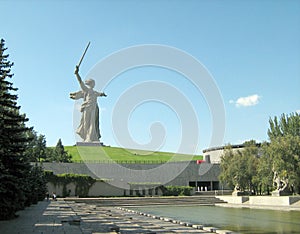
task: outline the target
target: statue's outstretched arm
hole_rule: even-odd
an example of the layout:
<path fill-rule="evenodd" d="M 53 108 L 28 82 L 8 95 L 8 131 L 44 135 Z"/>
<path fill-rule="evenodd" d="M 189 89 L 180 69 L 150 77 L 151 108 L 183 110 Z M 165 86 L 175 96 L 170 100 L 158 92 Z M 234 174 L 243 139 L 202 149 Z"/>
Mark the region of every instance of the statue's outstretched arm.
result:
<path fill-rule="evenodd" d="M 79 66 L 76 66 L 74 73 L 75 74 L 77 79 L 79 83 L 82 83 L 82 80 L 79 74 Z"/>
<path fill-rule="evenodd" d="M 101 92 L 99 96 L 102 96 L 107 97 L 107 95 L 103 92 Z"/>
<path fill-rule="evenodd" d="M 79 66 L 76 66 L 75 71 L 76 72 L 74 72 L 79 83 L 82 89 L 83 91 L 84 89 L 84 91 L 88 89 L 83 82 L 79 74 Z"/>
<path fill-rule="evenodd" d="M 106 97 L 107 95 L 103 92 L 97 92 L 97 96 L 102 96 Z"/>
<path fill-rule="evenodd" d="M 76 92 L 70 93 L 70 98 L 76 100 L 77 100 L 84 97 L 83 92 L 84 91 L 80 91 Z"/>

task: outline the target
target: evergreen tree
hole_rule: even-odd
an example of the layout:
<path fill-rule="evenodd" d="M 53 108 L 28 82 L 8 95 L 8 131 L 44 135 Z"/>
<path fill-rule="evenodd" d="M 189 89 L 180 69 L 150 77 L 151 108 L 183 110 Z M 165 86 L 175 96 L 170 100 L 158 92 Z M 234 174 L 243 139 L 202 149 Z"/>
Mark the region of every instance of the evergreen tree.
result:
<path fill-rule="evenodd" d="M 66 152 L 62 143 L 61 139 L 59 139 L 56 146 L 54 150 L 54 156 L 53 161 L 60 162 L 71 162 L 71 157 L 72 159 L 71 155 L 68 154 L 68 152 Z"/>
<path fill-rule="evenodd" d="M 39 134 L 38 136 L 37 132 L 32 129 L 33 130 L 29 131 L 27 135 L 32 139 L 28 145 L 26 152 L 26 156 L 29 158 L 30 162 L 52 162 L 57 160 L 55 148 L 46 146 L 46 139 L 45 135 Z"/>
<path fill-rule="evenodd" d="M 32 163 L 33 162 L 40 162 L 42 158 L 43 159 L 45 160 L 47 157 L 47 153 L 46 140 L 45 136 L 41 134 L 39 135 L 37 135 L 36 131 L 33 130 L 28 132 L 28 138 L 29 136 L 32 140 L 29 143 L 26 151 L 26 155 Z"/>
<path fill-rule="evenodd" d="M 37 164 L 36 164 L 31 168 L 30 173 L 28 176 L 28 181 L 30 182 L 27 187 L 29 190 L 31 195 L 29 198 L 29 202 L 35 204 L 39 201 L 44 199 L 47 191 L 46 183 L 47 183 L 45 174 L 43 168 Z"/>
<path fill-rule="evenodd" d="M 14 65 L 8 59 L 8 54 L 5 54 L 5 41 L 1 38 L 0 45 L 0 219 L 8 219 L 14 217 L 17 210 L 24 208 L 25 204 L 30 204 L 29 200 L 31 195 L 27 185 L 36 181 L 29 181 L 27 176 L 31 174 L 32 167 L 25 153 L 27 146 L 31 139 L 28 137 L 28 133 L 31 129 L 25 127 L 25 124 L 28 120 L 24 114 L 20 114 L 19 110 L 20 108 L 17 104 L 17 95 L 13 93 L 17 90 L 9 80 L 14 76 L 11 72 L 11 67 Z"/>

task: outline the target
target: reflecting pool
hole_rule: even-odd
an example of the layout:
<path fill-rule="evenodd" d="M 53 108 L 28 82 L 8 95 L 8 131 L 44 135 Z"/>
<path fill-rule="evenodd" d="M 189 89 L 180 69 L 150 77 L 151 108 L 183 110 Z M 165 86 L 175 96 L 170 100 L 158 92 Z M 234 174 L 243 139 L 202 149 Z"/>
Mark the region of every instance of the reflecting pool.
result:
<path fill-rule="evenodd" d="M 169 217 L 178 220 L 189 222 L 196 224 L 201 224 L 207 226 L 213 226 L 217 228 L 229 230 L 240 233 L 246 233 L 257 234 L 261 233 L 268 234 L 275 233 L 273 234 L 286 233 L 300 233 L 300 212 L 298 211 L 265 210 L 244 208 L 229 208 L 213 206 L 160 206 L 154 207 L 137 207 L 133 209 L 158 216 Z"/>

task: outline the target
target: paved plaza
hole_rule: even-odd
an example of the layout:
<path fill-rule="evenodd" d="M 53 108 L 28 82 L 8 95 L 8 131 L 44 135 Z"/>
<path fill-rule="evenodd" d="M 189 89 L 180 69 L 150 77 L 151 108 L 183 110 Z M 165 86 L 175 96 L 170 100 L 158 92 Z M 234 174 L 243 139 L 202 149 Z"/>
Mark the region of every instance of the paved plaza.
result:
<path fill-rule="evenodd" d="M 80 234 L 113 233 L 200 233 L 206 233 L 217 232 L 211 227 L 204 227 L 200 225 L 185 223 L 163 217 L 157 217 L 132 211 L 125 208 L 116 207 L 100 206 L 60 199 L 56 201 L 43 201 L 29 207 L 22 211 L 18 212 L 19 217 L 15 219 L 6 221 L 0 221 L 0 234 L 29 234 L 33 233 L 46 234 L 50 233 L 65 234 Z M 218 230 L 217 233 L 231 233 L 224 231 Z"/>

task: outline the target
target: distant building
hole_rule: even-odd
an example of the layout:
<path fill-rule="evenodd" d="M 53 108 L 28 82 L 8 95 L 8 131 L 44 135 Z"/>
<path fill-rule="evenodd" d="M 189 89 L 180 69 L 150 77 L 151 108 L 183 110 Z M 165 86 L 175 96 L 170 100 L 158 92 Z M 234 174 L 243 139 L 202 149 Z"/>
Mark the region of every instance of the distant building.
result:
<path fill-rule="evenodd" d="M 222 155 L 224 154 L 224 150 L 229 146 L 221 146 L 217 147 L 213 147 L 206 149 L 203 150 L 203 157 L 206 159 L 204 160 L 213 164 L 220 164 Z M 238 144 L 234 145 L 230 145 L 230 146 L 233 151 L 244 150 L 242 149 L 246 146 L 243 144 Z M 257 143 L 256 146 L 259 147 L 262 145 L 259 143 Z"/>

